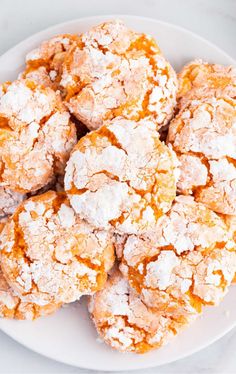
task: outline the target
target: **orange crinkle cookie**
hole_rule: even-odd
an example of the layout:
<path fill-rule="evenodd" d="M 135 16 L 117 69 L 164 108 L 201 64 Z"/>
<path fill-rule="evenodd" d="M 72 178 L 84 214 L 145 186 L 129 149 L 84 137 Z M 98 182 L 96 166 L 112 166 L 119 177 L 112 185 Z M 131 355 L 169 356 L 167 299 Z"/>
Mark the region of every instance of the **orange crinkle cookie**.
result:
<path fill-rule="evenodd" d="M 158 310 L 170 311 L 175 315 L 190 316 L 194 311 L 200 313 L 203 305 L 217 305 L 225 295 L 234 276 L 236 268 L 236 258 L 235 243 L 226 224 L 222 218 L 202 204 L 195 202 L 191 196 L 179 196 L 168 213 L 160 219 L 155 231 L 151 236 L 137 236 L 133 235 L 117 240 L 117 253 L 121 261 L 120 268 L 124 276 L 128 279 L 131 286 L 138 291 L 146 304 Z"/>
<path fill-rule="evenodd" d="M 25 301 L 31 302 L 41 306 L 50 303 L 68 303 L 78 299 L 85 294 L 90 294 L 102 288 L 106 280 L 107 272 L 113 264 L 114 258 L 112 238 L 110 234 L 104 231 L 97 230 L 74 214 L 64 193 L 50 191 L 42 195 L 33 197 L 23 202 L 6 224 L 0 236 L 1 250 L 1 262 L 2 270 L 9 284 L 17 295 L 23 297 Z"/>
<path fill-rule="evenodd" d="M 0 269 L 0 317 L 12 319 L 12 318 L 22 320 L 33 320 L 42 316 L 46 316 L 56 311 L 60 306 L 60 304 L 50 303 L 52 304 L 47 304 L 43 306 L 38 305 L 34 303 L 26 302 L 15 294 L 7 282 L 4 276 L 2 271 Z"/>
<path fill-rule="evenodd" d="M 69 156 L 70 151 L 76 142 L 76 132 L 75 125 L 71 122 L 69 113 L 63 105 L 59 94 L 50 89 L 37 84 L 36 82 L 26 79 L 0 85 L 0 184 L 7 188 L 22 192 L 34 191 L 48 184 L 53 178 L 55 173 L 60 174 L 64 173 L 65 164 Z"/>
<path fill-rule="evenodd" d="M 129 285 L 120 272 L 116 270 L 109 278 L 104 288 L 91 297 L 89 305 L 89 310 L 97 330 L 102 339 L 113 348 L 123 352 L 127 352 L 144 353 L 152 349 L 160 347 L 168 343 L 171 338 L 172 338 L 197 317 L 197 313 L 193 313 L 191 318 L 186 319 L 185 317 L 172 315 L 169 311 L 154 309 L 146 305 L 139 294 L 133 289 Z"/>
<path fill-rule="evenodd" d="M 153 38 L 145 34 L 141 34 L 128 29 L 122 21 L 114 20 L 100 25 L 81 35 L 78 43 L 72 46 L 66 55 L 63 63 L 61 85 L 65 91 L 65 100 L 71 112 L 92 130 L 101 126 L 105 120 L 110 120 L 119 116 L 137 121 L 145 117 L 151 119 L 160 127 L 166 124 L 172 116 L 174 106 L 176 102 L 177 80 L 174 70 L 161 54 L 158 46 Z"/>
<path fill-rule="evenodd" d="M 196 200 L 203 203 L 216 212 L 227 214 L 236 214 L 236 129 L 235 125 L 236 117 L 236 101 L 227 97 L 220 97 L 218 98 L 210 97 L 204 99 L 194 100 L 188 103 L 170 123 L 168 137 L 168 142 L 172 144 L 180 162 L 180 177 L 178 183 L 178 192 L 186 194 L 193 194 Z"/>
<path fill-rule="evenodd" d="M 179 85 L 177 96 L 179 103 L 180 108 L 186 104 L 187 102 L 197 98 L 207 97 L 212 96 L 221 97 L 226 95 L 232 98 L 236 98 L 236 68 L 230 66 L 226 66 L 206 63 L 201 60 L 195 60 L 186 65 L 181 71 L 178 75 Z"/>
<path fill-rule="evenodd" d="M 60 84 L 62 69 L 62 65 L 64 61 L 66 55 L 70 48 L 78 42 L 79 38 L 77 34 L 62 34 L 54 37 L 41 43 L 41 45 L 30 52 L 26 56 L 26 67 L 24 71 L 19 76 L 25 78 L 33 79 L 37 81 L 37 83 L 52 87 L 52 88 L 57 89 L 59 88 Z"/>
<path fill-rule="evenodd" d="M 115 228 L 118 232 L 129 233 L 143 233 L 155 225 L 161 215 L 168 211 L 176 195 L 177 162 L 175 155 L 172 150 L 159 140 L 159 136 L 154 123 L 147 120 L 136 122 L 118 118 L 108 124 L 82 138 L 75 147 L 67 164 L 65 176 L 65 188 L 74 209 L 81 217 L 87 220 L 96 227 L 107 228 Z"/>

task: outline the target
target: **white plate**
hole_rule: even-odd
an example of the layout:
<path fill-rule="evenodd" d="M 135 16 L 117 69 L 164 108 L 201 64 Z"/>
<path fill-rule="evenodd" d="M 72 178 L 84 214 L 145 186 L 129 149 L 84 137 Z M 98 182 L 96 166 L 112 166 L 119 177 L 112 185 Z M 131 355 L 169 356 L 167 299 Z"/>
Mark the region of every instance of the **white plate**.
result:
<path fill-rule="evenodd" d="M 81 367 L 91 369 L 113 371 L 147 368 L 171 362 L 187 356 L 205 347 L 221 337 L 236 325 L 236 308 L 235 285 L 230 291 L 222 304 L 217 308 L 208 308 L 202 317 L 192 326 L 180 335 L 170 344 L 163 348 L 144 355 L 123 354 L 113 351 L 104 344 L 98 343 L 96 334 L 86 310 L 86 300 L 62 309 L 54 315 L 34 322 L 25 322 L 0 320 L 0 328 L 10 336 L 27 347 L 46 356 L 62 362 Z M 126 16 L 117 16 L 129 25 L 136 30 L 152 34 L 157 40 L 165 55 L 178 71 L 183 64 L 195 58 L 201 58 L 210 62 L 225 64 L 235 64 L 234 60 L 218 48 L 205 40 L 186 30 L 166 23 L 146 18 Z M 100 16 L 81 19 L 57 25 L 30 37 L 16 46 L 0 57 L 0 81 L 12 80 L 23 67 L 25 54 L 38 45 L 41 41 L 59 33 L 77 33 L 85 31 L 90 27 L 108 19 L 117 18 L 116 16 Z"/>

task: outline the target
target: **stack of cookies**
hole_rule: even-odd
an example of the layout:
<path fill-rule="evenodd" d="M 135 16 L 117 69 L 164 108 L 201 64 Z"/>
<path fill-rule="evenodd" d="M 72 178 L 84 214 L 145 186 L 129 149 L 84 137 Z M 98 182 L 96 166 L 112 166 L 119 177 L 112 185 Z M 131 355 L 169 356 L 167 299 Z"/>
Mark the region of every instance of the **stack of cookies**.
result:
<path fill-rule="evenodd" d="M 120 21 L 107 22 L 79 35 L 66 34 L 51 38 L 27 55 L 25 69 L 14 82 L 1 83 L 0 88 L 0 315 L 6 318 L 33 319 L 53 313 L 61 306 L 78 300 L 85 295 L 89 296 L 88 308 L 98 333 L 104 341 L 117 350 L 142 353 L 161 346 L 195 320 L 207 305 L 217 306 L 227 292 L 236 272 L 236 75 L 236 69 L 195 61 L 185 66 L 178 77 L 152 37 L 132 31 Z"/>

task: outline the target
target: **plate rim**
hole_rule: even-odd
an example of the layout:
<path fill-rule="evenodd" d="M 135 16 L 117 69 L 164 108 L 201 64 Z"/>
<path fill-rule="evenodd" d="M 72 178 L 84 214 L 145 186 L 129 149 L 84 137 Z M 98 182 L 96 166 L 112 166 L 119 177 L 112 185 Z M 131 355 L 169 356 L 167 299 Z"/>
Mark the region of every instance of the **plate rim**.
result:
<path fill-rule="evenodd" d="M 11 47 L 2 54 L 0 55 L 0 59 L 4 58 L 7 54 L 12 52 L 16 48 L 27 42 L 29 42 L 35 38 L 38 37 L 46 32 L 55 30 L 59 27 L 63 27 L 63 26 L 72 24 L 80 20 L 89 21 L 95 19 L 103 18 L 112 19 L 127 18 L 135 20 L 145 20 L 150 22 L 157 23 L 176 29 L 182 32 L 186 32 L 199 40 L 212 47 L 220 53 L 224 55 L 224 57 L 232 61 L 232 65 L 236 65 L 236 59 L 232 58 L 229 54 L 212 42 L 200 35 L 190 30 L 189 29 L 173 23 L 165 21 L 150 17 L 136 15 L 122 14 L 106 14 L 102 15 L 95 16 L 97 15 L 75 18 L 68 21 L 58 23 L 41 30 L 33 34 L 17 43 Z"/>
<path fill-rule="evenodd" d="M 125 371 L 131 371 L 147 369 L 164 366 L 169 364 L 173 364 L 181 360 L 191 356 L 196 353 L 203 351 L 205 348 L 209 347 L 222 338 L 226 335 L 236 327 L 236 319 L 230 326 L 221 333 L 212 338 L 208 340 L 199 348 L 193 349 L 179 356 L 178 359 L 164 363 L 158 364 L 157 362 L 156 364 L 140 363 L 140 368 L 132 367 L 127 369 L 123 368 L 122 369 L 114 368 L 111 371 L 111 367 L 106 368 L 104 365 L 102 369 L 97 369 L 94 365 L 86 366 L 82 364 L 78 365 L 73 363 L 66 359 L 61 359 L 55 356 L 53 356 L 30 347 L 27 343 L 21 341 L 21 338 L 15 337 L 14 334 L 6 332 L 4 328 L 0 327 L 0 330 L 9 337 L 16 342 L 21 345 L 25 348 L 41 356 L 65 365 L 68 365 L 72 367 L 76 367 L 81 369 L 94 371 L 101 372 L 99 371 L 110 372 L 114 372 L 121 373 Z M 125 354 L 124 352 L 120 354 Z M 104 344 L 106 343 L 101 343 Z"/>
<path fill-rule="evenodd" d="M 0 65 L 2 59 L 4 59 L 6 55 L 14 51 L 14 49 L 19 48 L 23 45 L 37 38 L 44 38 L 44 33 L 53 33 L 55 29 L 55 36 L 58 32 L 56 29 L 82 21 L 84 22 L 88 21 L 103 22 L 103 18 L 110 19 L 120 19 L 140 20 L 148 22 L 157 23 L 187 34 L 213 48 L 229 61 L 231 65 L 236 66 L 236 60 L 221 48 L 216 45 L 212 42 L 185 27 L 169 22 L 150 17 L 136 15 L 122 14 L 103 14 L 101 15 L 97 15 L 75 18 L 68 21 L 58 23 L 41 30 L 33 34 L 17 43 L 0 55 Z M 145 369 L 162 366 L 173 363 L 192 355 L 193 354 L 201 351 L 215 342 L 231 331 L 236 325 L 236 318 L 225 330 L 213 337 L 208 339 L 199 347 L 191 349 L 185 353 L 179 355 L 178 359 L 159 364 L 157 363 L 152 363 L 148 364 L 147 362 L 141 363 L 139 368 L 133 367 L 127 369 L 123 368 L 121 369 L 113 368 L 112 371 L 117 372 L 121 372 L 127 370 L 132 371 L 141 369 Z M 82 364 L 71 363 L 70 359 L 61 359 L 55 355 L 48 354 L 39 349 L 33 348 L 21 339 L 21 337 L 15 336 L 14 333 L 8 332 L 7 329 L 0 325 L 0 330 L 5 334 L 15 341 L 31 351 L 41 355 L 42 356 L 60 363 L 83 369 L 97 370 L 91 363 L 86 366 Z M 104 367 L 98 371 L 102 370 L 107 372 L 112 370 Z"/>
<path fill-rule="evenodd" d="M 41 351 L 41 349 L 35 349 L 23 341 L 22 342 L 21 337 L 15 336 L 13 332 L 8 333 L 4 327 L 0 326 L 0 330 L 9 337 L 19 344 L 33 352 L 42 356 L 60 363 L 74 367 L 100 372 L 100 371 L 109 372 L 117 372 L 132 371 L 146 369 L 150 369 L 155 367 L 159 367 L 174 363 L 178 361 L 186 358 L 198 352 L 202 351 L 206 348 L 209 347 L 217 341 L 226 335 L 236 327 L 236 318 L 225 330 L 211 338 L 204 341 L 206 342 L 199 347 L 201 348 L 194 348 L 182 354 L 176 359 L 172 361 L 168 361 L 164 363 L 152 363 L 148 364 L 147 362 L 143 362 L 139 363 L 139 367 L 132 367 L 127 369 L 125 368 L 120 369 L 116 368 L 112 368 L 103 366 L 102 368 L 97 369 L 96 364 L 93 365 L 91 362 L 89 366 L 82 364 L 79 365 L 66 359 L 60 359 L 57 355 L 53 356 Z M 236 284 L 231 286 L 232 287 L 236 288 Z M 105 344 L 104 342 L 101 344 Z M 17 323 L 17 321 L 14 322 Z"/>

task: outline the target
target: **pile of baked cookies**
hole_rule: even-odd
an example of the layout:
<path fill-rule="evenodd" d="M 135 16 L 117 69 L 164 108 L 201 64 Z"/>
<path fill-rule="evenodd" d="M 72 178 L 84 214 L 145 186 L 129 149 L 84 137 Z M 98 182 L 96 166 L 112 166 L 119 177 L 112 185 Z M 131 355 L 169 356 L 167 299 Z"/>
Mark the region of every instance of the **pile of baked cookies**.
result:
<path fill-rule="evenodd" d="M 185 66 L 178 77 L 152 37 L 131 30 L 117 19 L 95 27 L 81 35 L 60 35 L 47 40 L 27 55 L 25 69 L 15 81 L 2 83 L 0 87 L 0 217 L 1 221 L 0 252 L 1 267 L 0 278 L 0 315 L 5 318 L 32 319 L 55 312 L 60 306 L 78 300 L 84 295 L 89 295 L 89 311 L 99 334 L 110 346 L 121 351 L 141 353 L 161 346 L 197 318 L 206 305 L 216 306 L 226 294 L 236 272 L 236 93 L 236 69 L 195 61 Z"/>

